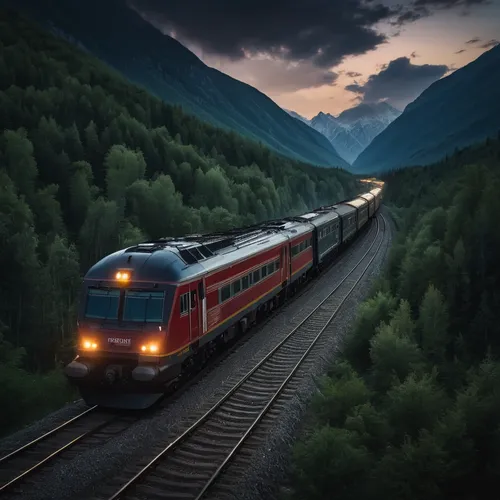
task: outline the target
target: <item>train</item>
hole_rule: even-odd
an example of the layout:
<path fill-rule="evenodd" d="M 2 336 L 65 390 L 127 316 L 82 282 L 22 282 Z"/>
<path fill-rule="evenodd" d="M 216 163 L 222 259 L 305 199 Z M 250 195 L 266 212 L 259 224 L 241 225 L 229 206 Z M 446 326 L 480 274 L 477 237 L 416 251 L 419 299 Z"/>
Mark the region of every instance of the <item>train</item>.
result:
<path fill-rule="evenodd" d="M 375 188 L 352 199 L 318 208 L 301 215 L 263 222 L 251 226 L 206 234 L 172 237 L 141 243 L 115 252 L 103 258 L 90 268 L 84 277 L 78 315 L 76 356 L 65 368 L 66 377 L 76 386 L 86 404 L 125 409 L 144 409 L 150 407 L 166 393 L 167 389 L 198 367 L 204 365 L 214 352 L 251 327 L 291 297 L 312 277 L 322 272 L 330 261 L 361 232 L 378 212 L 382 197 L 382 187 Z"/>

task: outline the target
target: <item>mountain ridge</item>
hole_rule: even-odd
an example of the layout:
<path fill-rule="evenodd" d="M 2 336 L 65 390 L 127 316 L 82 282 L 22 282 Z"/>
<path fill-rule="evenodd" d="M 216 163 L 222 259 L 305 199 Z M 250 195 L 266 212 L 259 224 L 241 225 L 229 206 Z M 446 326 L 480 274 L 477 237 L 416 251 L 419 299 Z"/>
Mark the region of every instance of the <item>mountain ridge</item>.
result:
<path fill-rule="evenodd" d="M 194 54 L 172 37 L 163 34 L 126 5 L 123 0 L 113 0 L 105 3 L 91 0 L 82 4 L 75 0 L 18 0 L 1 0 L 0 4 L 20 11 L 57 32 L 62 32 L 73 43 L 80 45 L 123 74 L 126 78 L 148 90 L 170 104 L 182 106 L 185 111 L 213 124 L 265 144 L 281 154 L 315 165 L 348 168 L 348 163 L 343 160 L 326 138 L 309 127 L 294 120 L 266 95 L 249 85 L 206 65 Z"/>
<path fill-rule="evenodd" d="M 500 129 L 500 44 L 484 53 L 470 63 L 432 84 L 416 99 L 405 108 L 404 112 L 379 135 L 353 163 L 353 171 L 357 173 L 369 173 L 382 172 L 404 167 L 427 165 L 438 161 L 457 150 L 498 134 Z"/>

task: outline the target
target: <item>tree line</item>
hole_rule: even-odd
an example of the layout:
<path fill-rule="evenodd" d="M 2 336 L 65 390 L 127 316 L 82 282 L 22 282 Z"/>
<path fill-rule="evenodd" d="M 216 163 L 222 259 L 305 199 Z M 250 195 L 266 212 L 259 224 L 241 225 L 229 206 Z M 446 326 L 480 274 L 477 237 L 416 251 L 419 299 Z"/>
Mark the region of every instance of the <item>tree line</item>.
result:
<path fill-rule="evenodd" d="M 386 177 L 385 202 L 395 215 L 400 229 L 385 272 L 368 299 L 360 307 L 354 326 L 345 339 L 338 359 L 318 385 L 318 392 L 312 400 L 312 431 L 300 440 L 294 450 L 291 498 L 314 500 L 334 497 L 339 500 L 352 498 L 414 500 L 487 498 L 500 487 L 498 468 L 500 461 L 500 320 L 500 234 L 497 221 L 500 208 L 500 137 L 477 146 L 467 148 L 433 166 L 391 172 Z"/>
<path fill-rule="evenodd" d="M 1 426 L 3 431 L 70 397 L 59 367 L 70 359 L 74 351 L 77 307 L 82 276 L 98 259 L 118 249 L 145 240 L 234 227 L 299 212 L 354 195 L 359 185 L 353 176 L 341 170 L 312 167 L 275 154 L 262 145 L 204 123 L 163 102 L 129 82 L 95 58 L 44 31 L 18 14 L 2 10 L 0 14 L 0 122 L 5 130 L 0 136 L 0 375 Z"/>

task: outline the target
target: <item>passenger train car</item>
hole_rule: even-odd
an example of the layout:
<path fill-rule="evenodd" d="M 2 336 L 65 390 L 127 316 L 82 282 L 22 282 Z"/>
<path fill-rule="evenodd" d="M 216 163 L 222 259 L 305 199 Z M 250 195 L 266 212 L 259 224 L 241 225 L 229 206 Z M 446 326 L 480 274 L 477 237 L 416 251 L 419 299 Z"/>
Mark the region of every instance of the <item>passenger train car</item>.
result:
<path fill-rule="evenodd" d="M 76 384 L 87 403 L 120 408 L 146 408 L 160 398 L 168 387 L 193 368 L 203 364 L 218 347 L 256 323 L 260 317 L 281 304 L 313 275 L 319 273 L 338 251 L 357 235 L 378 212 L 382 189 L 376 188 L 352 200 L 319 208 L 303 215 L 265 222 L 249 227 L 223 232 L 166 239 L 143 243 L 115 252 L 96 263 L 84 277 L 78 324 L 78 352 L 76 358 L 64 368 L 67 377 Z"/>

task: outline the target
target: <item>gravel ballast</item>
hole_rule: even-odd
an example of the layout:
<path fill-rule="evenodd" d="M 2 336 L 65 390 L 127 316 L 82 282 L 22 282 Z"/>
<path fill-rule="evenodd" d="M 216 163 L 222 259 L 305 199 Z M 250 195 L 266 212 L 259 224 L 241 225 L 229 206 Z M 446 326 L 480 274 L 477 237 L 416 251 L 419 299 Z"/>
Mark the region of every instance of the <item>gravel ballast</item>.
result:
<path fill-rule="evenodd" d="M 154 456 L 156 448 L 165 446 L 215 402 L 265 355 L 328 294 L 335 285 L 364 253 L 370 244 L 375 224 L 369 231 L 323 276 L 311 285 L 308 292 L 285 305 L 265 326 L 248 334 L 243 343 L 221 361 L 217 367 L 209 372 L 171 403 L 151 415 L 144 418 L 119 435 L 102 445 L 77 452 L 78 448 L 50 464 L 39 474 L 33 476 L 33 487 L 24 489 L 22 499 L 44 499 L 87 498 L 100 491 L 99 484 L 127 469 L 127 465 L 133 463 L 145 463 Z M 261 498 L 265 495 L 273 495 L 276 490 L 274 483 L 283 477 L 288 464 L 290 448 L 296 434 L 296 430 L 306 409 L 306 402 L 315 390 L 312 377 L 306 377 L 296 395 L 283 413 L 283 419 L 270 430 L 265 446 L 259 448 L 255 454 L 256 459 L 244 478 L 244 487 L 238 487 L 236 498 Z M 338 347 L 338 342 L 350 325 L 354 317 L 356 307 L 369 291 L 369 284 L 378 273 L 387 253 L 382 251 L 363 278 L 364 287 L 359 285 L 344 305 L 334 322 L 336 334 L 332 336 L 327 350 L 320 353 L 316 362 L 310 371 L 311 375 L 319 375 L 325 372 Z M 23 444 L 83 410 L 85 406 L 81 400 L 46 417 L 33 425 L 0 442 L 0 450 L 8 450 Z M 391 229 L 387 227 L 388 236 L 382 246 L 389 247 Z"/>

